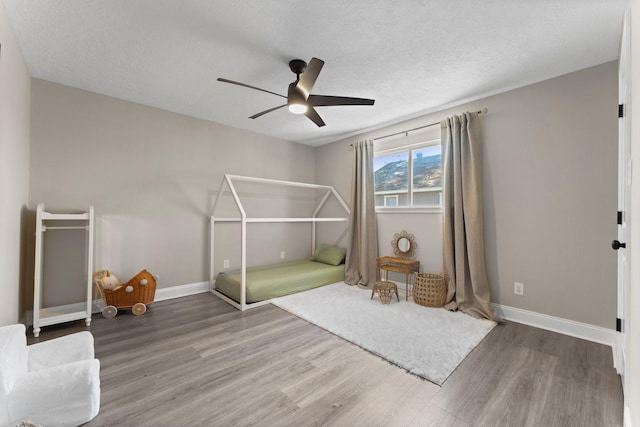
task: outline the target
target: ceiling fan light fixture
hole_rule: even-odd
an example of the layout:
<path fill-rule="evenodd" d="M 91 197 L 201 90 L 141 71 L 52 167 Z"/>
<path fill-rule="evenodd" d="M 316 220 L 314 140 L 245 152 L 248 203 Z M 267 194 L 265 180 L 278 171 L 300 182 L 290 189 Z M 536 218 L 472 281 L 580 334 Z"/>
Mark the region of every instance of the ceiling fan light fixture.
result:
<path fill-rule="evenodd" d="M 307 103 L 307 99 L 301 91 L 297 89 L 296 84 L 298 82 L 294 82 L 289 85 L 288 91 L 287 104 L 289 111 L 295 114 L 302 114 L 306 113 L 308 108 Z"/>
<path fill-rule="evenodd" d="M 288 108 L 291 113 L 298 114 L 302 114 L 306 113 L 308 108 L 306 104 L 304 103 L 293 102 L 288 104 Z"/>

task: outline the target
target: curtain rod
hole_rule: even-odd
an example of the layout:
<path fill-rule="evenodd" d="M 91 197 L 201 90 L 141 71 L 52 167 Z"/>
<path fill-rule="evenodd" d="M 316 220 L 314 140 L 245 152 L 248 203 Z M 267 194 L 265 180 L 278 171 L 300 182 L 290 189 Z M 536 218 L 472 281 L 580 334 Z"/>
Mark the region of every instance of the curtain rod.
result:
<path fill-rule="evenodd" d="M 398 135 L 404 134 L 406 135 L 410 132 L 411 132 L 425 128 L 431 127 L 437 125 L 438 125 L 442 122 L 440 121 L 421 126 L 411 129 L 398 132 L 378 137 L 372 139 L 375 141 Z M 481 110 L 475 112 L 480 115 L 483 114 L 487 114 L 488 112 L 488 108 L 484 108 Z"/>

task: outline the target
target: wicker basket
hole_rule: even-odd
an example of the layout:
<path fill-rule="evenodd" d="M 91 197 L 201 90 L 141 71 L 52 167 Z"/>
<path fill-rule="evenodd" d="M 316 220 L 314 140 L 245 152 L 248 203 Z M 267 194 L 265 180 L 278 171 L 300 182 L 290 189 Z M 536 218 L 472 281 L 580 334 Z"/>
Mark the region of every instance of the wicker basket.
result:
<path fill-rule="evenodd" d="M 419 273 L 414 275 L 413 298 L 415 303 L 429 307 L 442 307 L 444 306 L 447 294 L 447 289 L 444 276 L 443 274 Z"/>
<path fill-rule="evenodd" d="M 151 304 L 154 300 L 156 288 L 156 279 L 146 270 L 142 270 L 135 276 L 125 283 L 112 290 L 103 289 L 100 283 L 102 278 L 108 274 L 107 270 L 96 271 L 93 276 L 95 284 L 106 305 L 110 306 L 114 306 L 119 309 L 129 309 L 139 303 L 146 305 Z"/>

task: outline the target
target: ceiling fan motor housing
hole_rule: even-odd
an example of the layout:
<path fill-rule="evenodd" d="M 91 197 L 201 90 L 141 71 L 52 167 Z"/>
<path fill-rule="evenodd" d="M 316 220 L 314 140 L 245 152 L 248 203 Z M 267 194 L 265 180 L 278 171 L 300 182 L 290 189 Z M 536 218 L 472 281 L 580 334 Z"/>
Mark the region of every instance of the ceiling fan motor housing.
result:
<path fill-rule="evenodd" d="M 298 76 L 304 72 L 307 66 L 307 63 L 303 60 L 298 59 L 294 59 L 289 62 L 289 66 L 292 72 L 296 74 Z"/>

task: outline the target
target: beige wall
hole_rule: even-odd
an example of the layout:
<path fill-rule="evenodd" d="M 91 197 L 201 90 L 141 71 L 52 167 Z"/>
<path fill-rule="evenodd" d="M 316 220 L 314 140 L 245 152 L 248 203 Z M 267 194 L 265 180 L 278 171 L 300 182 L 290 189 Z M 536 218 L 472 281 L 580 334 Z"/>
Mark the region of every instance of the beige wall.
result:
<path fill-rule="evenodd" d="M 335 183 L 346 195 L 350 194 L 350 143 L 358 139 L 371 138 L 439 121 L 449 115 L 468 110 L 489 109 L 488 115 L 480 118 L 483 142 L 483 178 L 486 255 L 493 302 L 607 328 L 615 328 L 616 308 L 616 257 L 609 244 L 616 235 L 615 213 L 617 209 L 617 120 L 615 115 L 617 100 L 617 65 L 608 63 L 422 117 L 384 129 L 364 134 L 318 148 L 316 157 L 317 183 Z M 389 236 L 403 228 L 417 235 L 421 250 L 419 257 L 426 270 L 440 270 L 442 263 L 440 214 L 378 214 L 380 254 L 390 254 Z M 525 296 L 513 295 L 514 281 L 525 283 Z"/>
<path fill-rule="evenodd" d="M 24 212 L 28 204 L 29 176 L 29 132 L 30 110 L 30 75 L 4 9 L 4 5 L 0 1 L 0 184 L 0 270 L 4 279 L 0 282 L 0 301 L 2 301 L 0 313 L 0 326 L 18 322 L 21 316 L 20 301 L 25 296 L 20 293 L 24 261 L 21 234 L 24 234 L 23 222 Z"/>
<path fill-rule="evenodd" d="M 208 280 L 208 223 L 209 207 L 225 173 L 308 182 L 314 181 L 314 151 L 311 147 L 272 138 L 40 80 L 32 79 L 32 106 L 31 209 L 43 201 L 47 210 L 70 209 L 86 209 L 93 203 L 96 213 L 96 269 L 107 268 L 124 281 L 144 267 L 160 277 L 159 287 L 169 287 Z M 252 264 L 279 260 L 280 251 L 286 251 L 289 260 L 310 254 L 310 232 L 297 237 L 298 229 L 249 233 L 255 243 L 248 255 Z M 59 280 L 47 286 L 50 292 L 45 294 L 46 306 L 75 302 L 70 299 L 81 284 L 71 284 Z M 239 265 L 238 231 L 219 242 L 216 252 L 231 260 L 232 266 Z M 62 242 L 54 242 L 53 232 L 47 240 L 57 248 L 67 248 L 74 238 L 70 237 Z M 256 192 L 249 192 L 249 199 L 258 204 L 270 201 Z M 58 270 L 68 268 L 63 261 Z"/>

